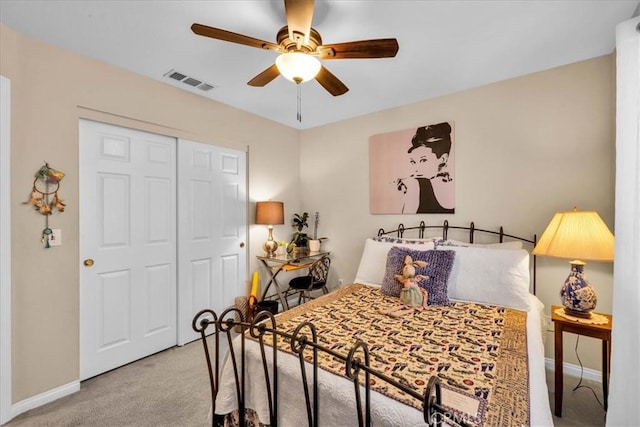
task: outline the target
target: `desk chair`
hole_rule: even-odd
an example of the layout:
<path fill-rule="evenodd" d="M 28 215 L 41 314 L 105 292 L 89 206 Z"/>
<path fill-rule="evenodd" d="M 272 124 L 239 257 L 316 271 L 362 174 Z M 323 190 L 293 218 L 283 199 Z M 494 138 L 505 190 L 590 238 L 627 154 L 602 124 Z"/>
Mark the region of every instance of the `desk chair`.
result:
<path fill-rule="evenodd" d="M 324 255 L 324 256 L 315 261 L 309 268 L 308 275 L 297 277 L 290 280 L 288 289 L 285 292 L 285 299 L 292 295 L 299 294 L 298 304 L 301 304 L 303 300 L 305 301 L 312 299 L 311 292 L 315 290 L 321 289 L 324 294 L 328 294 L 328 290 L 326 286 L 331 260 L 328 255 Z"/>

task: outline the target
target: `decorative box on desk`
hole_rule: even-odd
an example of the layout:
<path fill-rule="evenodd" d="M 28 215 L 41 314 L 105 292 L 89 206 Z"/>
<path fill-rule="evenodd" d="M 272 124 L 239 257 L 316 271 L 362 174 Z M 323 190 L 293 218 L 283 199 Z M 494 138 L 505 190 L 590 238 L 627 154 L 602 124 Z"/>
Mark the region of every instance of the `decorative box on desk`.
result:
<path fill-rule="evenodd" d="M 607 410 L 608 385 L 610 366 L 611 344 L 612 316 L 607 314 L 596 313 L 592 313 L 591 318 L 580 318 L 571 316 L 566 314 L 563 307 L 554 305 L 551 309 L 551 317 L 554 327 L 555 369 L 555 415 L 561 418 L 562 410 L 563 384 L 563 332 L 573 333 L 579 335 L 586 336 L 602 340 L 602 382 L 604 398 L 604 409 Z"/>
<path fill-rule="evenodd" d="M 275 285 L 276 295 L 284 310 L 288 310 L 289 306 L 284 295 L 282 288 L 277 280 L 278 274 L 282 271 L 290 271 L 308 268 L 316 260 L 331 253 L 329 252 L 319 251 L 321 252 L 310 252 L 303 254 L 275 256 L 257 256 L 264 266 L 269 275 L 269 280 L 262 294 L 261 301 L 265 299 L 272 284 Z"/>

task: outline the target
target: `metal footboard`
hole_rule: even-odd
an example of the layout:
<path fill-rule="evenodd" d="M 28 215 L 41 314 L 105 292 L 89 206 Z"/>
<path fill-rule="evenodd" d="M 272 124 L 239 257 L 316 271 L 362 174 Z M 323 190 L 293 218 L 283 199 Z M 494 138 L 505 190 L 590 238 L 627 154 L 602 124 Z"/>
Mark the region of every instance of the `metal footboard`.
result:
<path fill-rule="evenodd" d="M 211 388 L 211 394 L 214 426 L 223 425 L 225 416 L 216 415 L 216 398 L 220 385 L 220 341 L 226 335 L 234 375 L 240 425 L 246 425 L 245 390 L 247 386 L 245 375 L 245 330 L 258 342 L 260 350 L 266 385 L 270 418 L 268 423 L 274 427 L 278 425 L 278 351 L 276 347 L 265 343 L 264 338 L 269 333 L 273 343 L 277 342 L 277 336 L 290 340 L 293 352 L 299 359 L 301 378 L 305 401 L 308 426 L 319 426 L 320 417 L 318 399 L 318 354 L 325 353 L 344 362 L 345 376 L 353 382 L 357 416 L 359 426 L 372 426 L 370 378 L 375 377 L 400 390 L 421 402 L 424 422 L 431 426 L 439 426 L 443 423 L 465 426 L 464 420 L 458 419 L 442 405 L 439 379 L 435 375 L 429 379 L 425 392 L 421 394 L 386 375 L 370 367 L 368 344 L 362 341 L 357 341 L 346 357 L 318 343 L 318 339 L 315 326 L 309 322 L 300 323 L 291 334 L 277 329 L 276 317 L 269 311 L 259 312 L 250 324 L 239 310 L 233 307 L 226 310 L 218 317 L 214 311 L 206 309 L 196 314 L 192 322 L 193 329 L 200 334 L 206 360 Z M 232 333 L 237 325 L 242 331 L 238 353 L 232 342 L 239 333 Z M 305 360 L 303 352 L 310 348 L 312 355 L 311 360 Z M 365 378 L 364 384 L 360 384 L 359 377 L 362 372 Z M 272 362 L 267 361 L 267 351 L 271 351 Z M 310 385 L 307 374 L 310 369 L 312 381 Z"/>

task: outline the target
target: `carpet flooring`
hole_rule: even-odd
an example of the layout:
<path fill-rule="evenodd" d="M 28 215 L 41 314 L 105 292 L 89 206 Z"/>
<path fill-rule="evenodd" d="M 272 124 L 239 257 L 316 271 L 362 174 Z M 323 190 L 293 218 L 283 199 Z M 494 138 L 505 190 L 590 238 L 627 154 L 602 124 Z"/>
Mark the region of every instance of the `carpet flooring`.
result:
<path fill-rule="evenodd" d="M 601 383 L 587 380 L 583 380 L 581 386 L 575 390 L 574 389 L 580 382 L 579 378 L 564 374 L 562 417 L 553 416 L 555 427 L 583 426 L 604 426 L 606 413 L 603 406 L 603 393 Z M 555 398 L 554 387 L 554 372 L 547 370 L 546 375 L 549 392 L 550 405 L 553 415 Z"/>
<path fill-rule="evenodd" d="M 82 382 L 79 392 L 22 414 L 7 423 L 7 427 L 67 426 L 132 427 L 160 426 L 175 427 L 196 427 L 209 425 L 210 392 L 201 342 L 194 342 L 185 346 L 172 348 Z M 554 417 L 555 426 L 605 426 L 605 412 L 594 396 L 594 391 L 602 403 L 602 389 L 599 383 L 582 381 L 592 389 L 582 388 L 572 391 L 579 379 L 565 375 L 563 418 Z M 547 382 L 550 391 L 549 396 L 553 412 L 553 372 L 547 372 Z"/>
<path fill-rule="evenodd" d="M 210 405 L 210 390 L 201 342 L 197 341 L 181 347 L 172 348 L 82 382 L 80 391 L 20 415 L 4 425 L 8 427 L 63 426 L 98 426 L 102 427 L 129 426 L 135 427 L 158 426 L 211 426 L 208 416 Z"/>

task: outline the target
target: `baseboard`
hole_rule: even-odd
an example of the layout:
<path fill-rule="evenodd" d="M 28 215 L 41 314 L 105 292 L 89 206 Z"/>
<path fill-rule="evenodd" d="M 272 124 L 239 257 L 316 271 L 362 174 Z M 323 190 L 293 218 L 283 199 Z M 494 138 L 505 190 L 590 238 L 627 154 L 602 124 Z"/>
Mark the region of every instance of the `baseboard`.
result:
<path fill-rule="evenodd" d="M 63 397 L 70 395 L 80 390 L 80 381 L 73 381 L 73 382 L 63 385 L 40 394 L 26 399 L 11 406 L 11 419 L 23 413 L 51 402 Z"/>
<path fill-rule="evenodd" d="M 582 378 L 598 382 L 602 381 L 601 371 L 596 370 L 588 368 L 584 368 L 582 371 Z M 563 373 L 571 376 L 579 378 L 581 375 L 581 370 L 580 366 L 563 362 Z M 545 358 L 545 368 L 551 371 L 555 371 L 555 361 L 551 358 Z"/>

